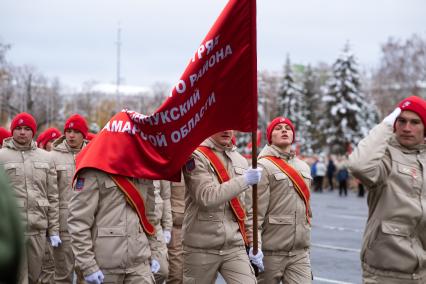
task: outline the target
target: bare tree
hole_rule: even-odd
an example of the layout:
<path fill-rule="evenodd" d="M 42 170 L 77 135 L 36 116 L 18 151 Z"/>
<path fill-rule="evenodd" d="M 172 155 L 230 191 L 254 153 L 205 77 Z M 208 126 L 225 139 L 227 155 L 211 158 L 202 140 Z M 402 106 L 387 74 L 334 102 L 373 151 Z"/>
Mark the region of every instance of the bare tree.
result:
<path fill-rule="evenodd" d="M 414 35 L 404 42 L 398 39 L 390 38 L 386 43 L 382 45 L 382 57 L 380 63 L 379 68 L 373 72 L 372 89 L 372 93 L 378 103 L 382 116 L 388 113 L 395 105 L 399 101 L 408 96 L 413 95 L 421 96 L 425 97 L 426 94 L 424 85 L 426 81 L 426 40 L 417 35 Z"/>

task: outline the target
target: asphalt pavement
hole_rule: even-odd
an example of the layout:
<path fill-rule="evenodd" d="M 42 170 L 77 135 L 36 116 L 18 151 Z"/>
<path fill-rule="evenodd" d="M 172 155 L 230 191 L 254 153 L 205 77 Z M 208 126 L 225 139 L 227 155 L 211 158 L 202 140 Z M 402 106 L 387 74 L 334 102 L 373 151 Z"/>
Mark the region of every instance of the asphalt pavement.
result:
<path fill-rule="evenodd" d="M 353 284 L 362 283 L 360 261 L 360 250 L 362 242 L 362 236 L 366 221 L 368 212 L 366 202 L 366 195 L 362 198 L 357 196 L 356 192 L 349 191 L 347 197 L 340 197 L 336 189 L 332 191 L 327 190 L 322 193 L 313 192 L 311 198 L 311 204 L 313 215 L 312 223 L 311 256 L 312 269 L 314 276 L 314 283 Z M 225 284 L 223 278 L 219 276 L 216 282 L 218 284 Z"/>

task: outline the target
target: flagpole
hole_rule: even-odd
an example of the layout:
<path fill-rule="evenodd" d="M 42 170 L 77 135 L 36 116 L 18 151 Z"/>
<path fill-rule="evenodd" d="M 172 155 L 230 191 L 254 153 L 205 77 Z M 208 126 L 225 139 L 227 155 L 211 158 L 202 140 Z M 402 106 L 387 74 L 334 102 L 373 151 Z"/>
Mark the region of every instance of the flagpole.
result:
<path fill-rule="evenodd" d="M 258 126 L 257 99 L 258 95 L 257 74 L 257 23 L 256 19 L 257 15 L 256 10 L 256 0 L 250 0 L 251 10 L 251 31 L 252 59 L 252 91 L 254 92 L 254 96 L 255 100 L 253 106 L 253 123 L 254 127 L 252 131 L 252 168 L 257 168 L 257 132 Z M 255 256 L 258 252 L 258 226 L 257 215 L 258 211 L 257 207 L 258 203 L 257 196 L 257 184 L 252 185 L 252 203 L 253 225 L 253 253 Z"/>
<path fill-rule="evenodd" d="M 252 202 L 253 224 L 253 253 L 255 256 L 258 252 L 258 230 L 257 213 L 258 209 L 257 208 L 258 203 L 257 202 L 257 184 L 253 184 L 252 187 Z M 257 168 L 257 131 L 253 131 L 251 135 L 252 135 L 252 168 Z"/>

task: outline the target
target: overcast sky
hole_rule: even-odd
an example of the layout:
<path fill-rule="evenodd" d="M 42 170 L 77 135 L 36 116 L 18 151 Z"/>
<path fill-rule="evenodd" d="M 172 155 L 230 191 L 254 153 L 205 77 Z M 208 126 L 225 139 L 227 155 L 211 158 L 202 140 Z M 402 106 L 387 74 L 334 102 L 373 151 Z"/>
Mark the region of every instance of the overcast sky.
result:
<path fill-rule="evenodd" d="M 175 83 L 183 72 L 190 58 L 227 2 L 226 0 L 36 0 L 0 0 L 0 42 L 12 44 L 12 48 L 7 57 L 10 62 L 16 65 L 33 65 L 43 74 L 50 77 L 57 77 L 66 85 L 77 88 L 85 81 L 94 80 L 104 83 L 114 83 L 116 79 L 116 44 L 117 29 L 119 22 L 122 29 L 121 72 L 125 85 L 150 86 L 156 82 Z M 416 33 L 426 38 L 426 0 L 258 0 L 258 70 L 281 71 L 288 53 L 292 63 L 316 64 L 320 61 L 332 64 L 340 53 L 346 41 L 350 42 L 353 50 L 362 66 L 373 67 L 379 63 L 380 47 L 390 36 L 404 40 Z"/>

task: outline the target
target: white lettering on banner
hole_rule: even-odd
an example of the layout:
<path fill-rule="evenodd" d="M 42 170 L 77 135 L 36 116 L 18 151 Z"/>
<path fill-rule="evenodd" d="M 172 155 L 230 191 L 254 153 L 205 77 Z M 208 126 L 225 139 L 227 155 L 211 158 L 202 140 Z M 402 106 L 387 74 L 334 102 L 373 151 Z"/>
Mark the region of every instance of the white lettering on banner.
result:
<path fill-rule="evenodd" d="M 190 109 L 194 107 L 196 103 L 200 100 L 200 93 L 198 89 L 196 89 L 191 97 L 179 106 L 173 107 L 169 110 L 166 110 L 162 112 L 155 113 L 149 116 L 144 115 L 136 112 L 129 112 L 131 120 L 135 122 L 141 124 L 145 124 L 143 125 L 149 124 L 150 126 L 159 125 L 160 123 L 165 124 L 169 122 L 175 121 L 179 119 L 185 115 Z M 120 127 L 121 130 L 121 124 Z"/>
<path fill-rule="evenodd" d="M 104 130 L 110 132 L 119 132 L 123 133 L 125 132 L 131 135 L 136 135 L 134 134 L 139 133 L 140 136 L 143 140 L 148 141 L 154 146 L 157 147 L 164 147 L 168 145 L 166 140 L 166 136 L 164 134 L 160 133 L 153 135 L 151 134 L 147 135 L 140 130 L 137 126 L 137 125 L 129 121 L 115 120 L 111 121 L 110 121 L 103 127 L 102 131 Z"/>
<path fill-rule="evenodd" d="M 178 130 L 176 130 L 172 132 L 170 137 L 173 143 L 177 143 L 187 136 L 191 130 L 193 130 L 204 115 L 206 110 L 212 105 L 216 102 L 214 93 L 212 93 L 208 98 L 206 102 L 194 116 Z"/>
<path fill-rule="evenodd" d="M 207 49 L 206 55 L 209 55 L 212 51 L 214 47 L 218 45 L 219 41 L 220 35 L 218 35 L 213 39 L 208 40 L 204 43 L 206 44 L 201 44 L 197 50 L 197 51 L 193 56 L 191 59 L 191 62 L 194 62 L 196 58 L 197 55 L 198 59 L 199 59 L 203 58 L 203 54 Z"/>
<path fill-rule="evenodd" d="M 230 55 L 232 54 L 232 49 L 230 45 L 228 44 L 223 49 L 223 47 L 215 52 L 215 53 L 211 55 L 209 59 L 205 61 L 202 68 L 199 69 L 197 73 L 192 74 L 189 76 L 190 82 L 191 87 L 193 87 L 196 82 L 206 74 L 209 69 L 213 67 L 213 66 L 226 58 Z"/>

